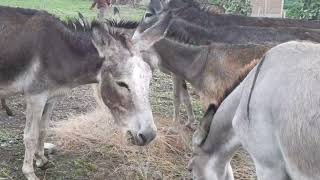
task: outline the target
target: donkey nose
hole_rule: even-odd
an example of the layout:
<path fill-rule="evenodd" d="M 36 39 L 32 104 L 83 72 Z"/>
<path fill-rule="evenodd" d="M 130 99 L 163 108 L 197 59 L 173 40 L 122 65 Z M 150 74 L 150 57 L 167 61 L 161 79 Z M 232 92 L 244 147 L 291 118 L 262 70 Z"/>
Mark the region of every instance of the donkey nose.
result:
<path fill-rule="evenodd" d="M 154 129 L 150 128 L 144 130 L 140 130 L 137 134 L 138 145 L 143 146 L 148 144 L 153 140 L 155 139 L 156 135 L 156 131 Z"/>

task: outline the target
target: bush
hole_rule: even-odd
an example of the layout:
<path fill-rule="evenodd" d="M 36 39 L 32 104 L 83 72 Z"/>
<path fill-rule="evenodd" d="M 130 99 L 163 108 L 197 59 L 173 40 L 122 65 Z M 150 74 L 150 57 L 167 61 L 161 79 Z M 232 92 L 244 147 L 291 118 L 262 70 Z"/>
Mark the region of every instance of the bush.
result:
<path fill-rule="evenodd" d="M 303 19 L 311 19 L 313 20 L 320 19 L 320 1 L 318 0 L 297 0 L 297 1 L 288 6 L 287 13 L 286 11 L 286 15 L 288 18 Z"/>
<path fill-rule="evenodd" d="M 210 0 L 213 4 L 224 7 L 226 9 L 226 13 L 242 15 L 248 16 L 250 15 L 252 11 L 251 7 L 250 0 Z"/>

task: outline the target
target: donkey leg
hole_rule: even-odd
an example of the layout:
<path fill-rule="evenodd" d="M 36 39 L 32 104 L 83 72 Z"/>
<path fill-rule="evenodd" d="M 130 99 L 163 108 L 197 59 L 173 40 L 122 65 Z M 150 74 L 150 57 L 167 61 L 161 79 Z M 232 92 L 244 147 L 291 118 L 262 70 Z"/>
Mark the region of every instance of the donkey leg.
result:
<path fill-rule="evenodd" d="M 192 126 L 195 121 L 195 116 L 194 114 L 192 105 L 190 96 L 188 92 L 187 85 L 185 81 L 186 80 L 182 80 L 181 93 L 183 101 L 183 102 L 185 105 L 187 110 L 188 120 L 186 124 L 186 126 L 193 129 L 195 127 L 192 127 Z"/>
<path fill-rule="evenodd" d="M 268 180 L 272 179 L 279 180 L 289 180 L 291 179 L 287 173 L 284 167 L 283 168 L 283 163 L 279 162 L 279 164 L 273 164 L 263 165 L 266 163 L 260 163 L 255 161 L 255 165 L 258 179 L 261 180 Z M 272 159 L 275 157 L 269 157 Z"/>
<path fill-rule="evenodd" d="M 182 80 L 176 76 L 174 74 L 173 76 L 174 92 L 174 121 L 179 121 L 179 117 L 181 101 L 181 94 Z"/>
<path fill-rule="evenodd" d="M 44 108 L 40 124 L 40 130 L 38 142 L 37 149 L 35 154 L 36 162 L 37 167 L 43 167 L 46 163 L 47 165 L 48 159 L 45 157 L 44 152 L 44 140 L 46 136 L 46 133 L 50 119 L 51 113 L 54 107 L 55 101 L 56 100 L 51 100 L 47 102 Z"/>
<path fill-rule="evenodd" d="M 39 127 L 43 111 L 47 98 L 48 97 L 44 94 L 40 94 L 38 95 L 26 95 L 27 110 L 26 111 L 26 126 L 24 132 L 24 133 L 25 155 L 22 170 L 24 174 L 28 180 L 38 180 L 34 172 L 33 164 L 33 160 L 36 150 L 38 144 L 39 132 Z"/>
<path fill-rule="evenodd" d="M 7 105 L 5 99 L 3 98 L 1 98 L 1 104 L 3 109 L 5 109 L 8 116 L 13 116 L 13 113 Z"/>

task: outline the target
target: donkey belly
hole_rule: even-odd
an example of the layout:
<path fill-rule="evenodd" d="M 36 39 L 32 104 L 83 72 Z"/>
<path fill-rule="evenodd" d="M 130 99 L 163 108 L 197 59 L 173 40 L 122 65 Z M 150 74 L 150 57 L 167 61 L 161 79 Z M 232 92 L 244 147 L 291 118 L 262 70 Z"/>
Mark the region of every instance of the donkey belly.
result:
<path fill-rule="evenodd" d="M 0 79 L 0 97 L 8 96 L 13 95 L 19 93 L 25 93 L 23 92 L 30 90 L 36 83 L 37 85 L 38 74 L 40 66 L 40 63 L 39 58 L 33 58 L 29 65 L 24 65 L 22 69 L 17 68 L 20 70 L 17 72 L 12 72 L 18 69 L 14 68 L 9 68 L 13 66 L 4 66 L 0 67 L 2 69 L 6 69 L 0 73 L 1 78 Z M 18 67 L 21 64 L 17 64 Z"/>

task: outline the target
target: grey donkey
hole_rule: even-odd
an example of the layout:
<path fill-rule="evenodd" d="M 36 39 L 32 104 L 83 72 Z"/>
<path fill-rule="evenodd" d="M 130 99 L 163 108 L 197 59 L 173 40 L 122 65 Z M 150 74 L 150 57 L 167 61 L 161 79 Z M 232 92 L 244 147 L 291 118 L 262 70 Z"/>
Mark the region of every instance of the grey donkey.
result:
<path fill-rule="evenodd" d="M 320 44 L 316 43 L 291 41 L 277 46 L 268 51 L 260 63 L 247 75 L 243 81 L 239 80 L 233 91 L 223 102 L 216 112 L 211 108 L 204 118 L 213 118 L 208 136 L 196 133 L 193 138 L 194 154 L 188 168 L 193 172 L 194 179 L 201 180 L 234 180 L 230 161 L 237 149 L 242 145 L 249 153 L 253 159 L 256 169 L 258 180 L 316 180 L 320 178 L 320 152 L 320 143 L 318 139 L 320 135 L 320 115 L 319 111 L 320 89 L 319 81 L 320 73 Z"/>
<path fill-rule="evenodd" d="M 44 154 L 44 140 L 51 112 L 55 103 L 70 90 L 75 87 L 86 84 L 96 84 L 98 91 L 98 95 L 111 112 L 116 122 L 123 130 L 129 142 L 135 145 L 148 145 L 156 136 L 156 130 L 149 100 L 149 85 L 152 73 L 148 64 L 143 61 L 140 52 L 125 35 L 111 29 L 94 21 L 91 26 L 83 26 L 79 28 L 80 21 L 76 21 L 70 24 L 63 22 L 44 11 L 6 7 L 0 6 L 0 97 L 6 97 L 19 93 L 24 95 L 27 107 L 26 112 L 26 123 L 24 134 L 25 153 L 22 170 L 28 180 L 38 179 L 34 173 L 33 162 L 35 157 L 37 167 L 43 167 L 48 161 Z"/>

